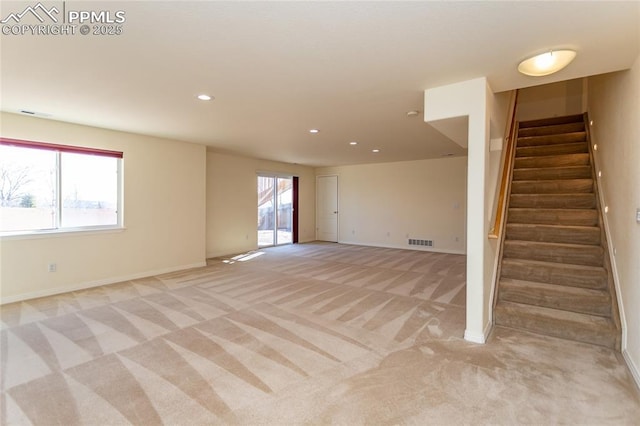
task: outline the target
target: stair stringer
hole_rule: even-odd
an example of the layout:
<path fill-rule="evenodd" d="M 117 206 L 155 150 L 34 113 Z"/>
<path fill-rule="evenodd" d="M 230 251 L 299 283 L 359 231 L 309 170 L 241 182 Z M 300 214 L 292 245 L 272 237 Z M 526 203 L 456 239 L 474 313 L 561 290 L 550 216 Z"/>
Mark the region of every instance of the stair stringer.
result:
<path fill-rule="evenodd" d="M 597 163 L 590 131 L 590 122 L 587 111 L 583 114 L 585 126 L 587 144 L 588 143 L 592 177 L 593 181 L 593 189 L 596 199 L 596 206 L 601 233 L 601 242 L 600 244 L 603 249 L 603 265 L 607 273 L 607 284 L 609 292 L 611 296 L 611 316 L 617 331 L 616 349 L 621 352 L 621 346 L 623 335 L 626 331 L 626 327 L 623 323 L 620 310 L 619 291 L 619 285 L 617 281 L 617 273 L 614 273 L 615 269 L 615 264 L 612 260 L 610 254 L 613 247 L 609 237 L 610 233 L 608 223 L 603 212 L 602 206 L 606 205 L 604 199 L 599 183 L 597 172 Z"/>

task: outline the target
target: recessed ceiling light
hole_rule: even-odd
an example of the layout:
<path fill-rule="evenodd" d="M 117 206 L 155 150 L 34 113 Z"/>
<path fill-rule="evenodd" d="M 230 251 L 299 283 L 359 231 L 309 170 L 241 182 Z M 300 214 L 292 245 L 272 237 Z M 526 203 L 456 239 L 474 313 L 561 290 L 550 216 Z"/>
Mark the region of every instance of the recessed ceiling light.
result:
<path fill-rule="evenodd" d="M 576 56 L 576 52 L 572 50 L 552 50 L 523 60 L 518 66 L 518 71 L 523 74 L 531 76 L 544 76 L 552 74 L 559 71 L 569 65 Z"/>
<path fill-rule="evenodd" d="M 213 99 L 210 95 L 204 94 L 200 94 L 196 97 L 199 99 L 204 101 L 208 101 Z"/>
<path fill-rule="evenodd" d="M 378 149 L 373 149 L 372 152 L 374 153 L 378 153 L 381 151 Z"/>
<path fill-rule="evenodd" d="M 310 128 L 309 133 L 315 134 L 319 133 L 320 130 L 318 129 L 311 129 Z"/>
<path fill-rule="evenodd" d="M 417 116 L 419 115 L 420 111 L 416 110 L 411 110 L 413 111 L 408 111 L 407 114 L 408 117 L 412 117 Z"/>
<path fill-rule="evenodd" d="M 358 142 L 356 141 L 352 141 L 348 143 L 353 146 L 354 146 L 358 144 Z"/>

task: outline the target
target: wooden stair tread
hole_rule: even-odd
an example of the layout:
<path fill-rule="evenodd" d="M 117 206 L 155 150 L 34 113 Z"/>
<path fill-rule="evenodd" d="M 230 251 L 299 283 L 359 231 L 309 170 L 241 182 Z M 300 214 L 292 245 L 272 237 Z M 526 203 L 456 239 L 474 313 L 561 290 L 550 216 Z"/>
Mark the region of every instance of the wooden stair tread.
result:
<path fill-rule="evenodd" d="M 589 274 L 603 273 L 607 271 L 601 266 L 579 265 L 561 263 L 545 261 L 540 261 L 525 259 L 520 259 L 510 258 L 508 259 L 504 259 L 503 263 L 510 263 L 521 266 L 528 265 L 532 266 L 536 268 L 553 267 L 558 267 L 564 269 L 571 270 L 572 273 L 576 273 L 582 271 Z"/>
<path fill-rule="evenodd" d="M 512 193 L 509 199 L 509 205 L 512 208 L 552 209 L 595 209 L 597 204 L 594 193 L 573 193 L 569 194 L 557 193 L 535 194 L 520 193 Z"/>
<path fill-rule="evenodd" d="M 517 207 L 513 208 L 509 208 L 507 212 L 507 223 L 551 224 L 571 225 L 582 226 L 594 226 L 599 224 L 599 217 L 597 209 L 587 209 L 577 208 L 573 209 L 559 208 L 526 208 Z"/>
<path fill-rule="evenodd" d="M 558 292 L 570 295 L 577 296 L 581 295 L 597 297 L 605 295 L 608 299 L 608 294 L 605 290 L 601 289 L 579 288 L 581 287 L 566 286 L 555 284 L 544 283 L 532 281 L 512 279 L 513 278 L 502 278 L 501 282 L 509 287 L 554 292 Z"/>
<path fill-rule="evenodd" d="M 519 127 L 522 128 L 534 127 L 555 125 L 558 124 L 563 124 L 579 122 L 584 122 L 584 118 L 582 114 L 574 114 L 574 115 L 555 117 L 523 121 L 519 122 Z"/>
<path fill-rule="evenodd" d="M 553 124 L 529 127 L 519 127 L 518 137 L 537 136 L 578 132 L 585 131 L 584 122 L 571 122 L 569 123 Z"/>
<path fill-rule="evenodd" d="M 501 266 L 501 277 L 506 278 L 511 278 L 523 280 L 534 280 L 538 282 L 543 282 L 551 284 L 559 284 L 567 286 L 597 289 L 607 289 L 607 272 L 603 266 L 577 265 L 527 259 L 509 258 L 503 258 Z"/>
<path fill-rule="evenodd" d="M 592 178 L 591 167 L 583 165 L 579 165 L 577 166 L 553 167 L 544 167 L 540 168 L 534 167 L 526 168 L 522 167 L 514 170 L 513 180 L 538 180 L 571 179 L 575 179 Z"/>
<path fill-rule="evenodd" d="M 517 147 L 532 146 L 536 146 L 561 143 L 582 142 L 586 141 L 586 131 L 579 131 L 579 132 L 534 136 L 519 137 L 517 140 Z"/>
<path fill-rule="evenodd" d="M 549 242 L 528 241 L 516 240 L 505 240 L 503 247 L 503 257 L 508 258 L 530 259 L 579 265 L 598 266 L 603 266 L 603 250 L 601 246 L 597 245 L 591 245 Z"/>
<path fill-rule="evenodd" d="M 619 335 L 613 322 L 609 319 L 604 317 L 549 308 L 512 302 L 503 301 L 495 308 L 495 321 L 498 325 L 523 329 L 537 333 L 594 344 L 615 349 L 619 342 Z"/>
<path fill-rule="evenodd" d="M 527 193 L 532 194 L 555 193 L 562 193 L 566 194 L 575 193 L 593 193 L 593 179 L 588 178 L 586 179 L 558 179 L 536 180 L 517 180 L 512 181 L 511 194 L 517 194 Z"/>
<path fill-rule="evenodd" d="M 597 212 L 597 210 L 595 209 L 556 209 L 550 208 L 552 209 L 534 208 L 511 208 L 508 210 L 534 210 L 539 211 L 560 212 L 565 212 L 569 213 L 578 211 L 591 212 Z M 537 194 L 516 194 L 519 195 L 539 195 Z M 552 194 L 555 195 L 563 195 L 561 194 Z"/>
<path fill-rule="evenodd" d="M 567 249 L 586 250 L 585 245 L 578 244 L 562 243 L 540 242 L 536 242 L 516 240 L 505 240 L 505 243 L 509 245 L 517 245 L 536 246 L 545 247 L 551 250 L 554 249 L 561 249 L 565 248 Z M 602 249 L 602 247 L 598 246 L 592 246 L 595 248 Z"/>
<path fill-rule="evenodd" d="M 600 228 L 597 226 L 591 226 L 569 225 L 545 224 L 539 224 L 517 223 L 507 224 L 507 227 L 528 228 L 535 228 L 539 229 L 541 228 L 553 230 L 565 230 L 584 231 L 589 230 L 600 231 Z"/>
<path fill-rule="evenodd" d="M 516 157 L 514 161 L 514 169 L 527 168 L 565 167 L 567 166 L 588 166 L 590 163 L 590 157 L 588 153 L 579 153 L 575 154 L 565 154 L 545 156 Z"/>
<path fill-rule="evenodd" d="M 546 224 L 511 223 L 506 225 L 506 239 L 516 240 L 546 242 L 567 243 L 591 245 L 600 245 L 601 241 L 601 229 L 596 226 L 584 226 L 568 225 Z"/>
<path fill-rule="evenodd" d="M 500 300 L 565 310 L 599 316 L 607 316 L 611 314 L 611 301 L 608 291 L 601 289 L 594 289 L 560 285 L 507 278 L 502 278 L 500 282 L 501 288 Z"/>
<path fill-rule="evenodd" d="M 580 183 L 593 183 L 593 179 L 591 178 L 577 178 L 575 179 L 553 179 L 545 180 L 544 184 L 545 183 L 550 183 L 547 181 L 556 181 L 559 183 L 567 183 L 571 182 Z M 516 181 L 519 183 L 540 183 L 540 180 L 519 180 L 521 181 Z"/>
<path fill-rule="evenodd" d="M 571 143 L 562 143 L 547 145 L 524 146 L 516 148 L 516 158 L 520 157 L 535 156 L 544 156 L 564 154 L 584 153 L 588 153 L 588 146 L 586 142 L 575 142 Z"/>

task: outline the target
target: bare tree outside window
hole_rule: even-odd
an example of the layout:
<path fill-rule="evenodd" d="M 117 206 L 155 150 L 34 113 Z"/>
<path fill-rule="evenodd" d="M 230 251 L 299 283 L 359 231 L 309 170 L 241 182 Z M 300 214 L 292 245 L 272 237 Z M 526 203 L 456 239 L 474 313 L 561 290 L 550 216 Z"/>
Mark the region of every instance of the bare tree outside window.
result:
<path fill-rule="evenodd" d="M 30 196 L 31 195 L 24 191 L 25 187 L 32 181 L 31 176 L 31 166 L 19 166 L 5 162 L 0 162 L 0 206 L 4 207 L 17 206 L 21 205 L 24 197 Z"/>

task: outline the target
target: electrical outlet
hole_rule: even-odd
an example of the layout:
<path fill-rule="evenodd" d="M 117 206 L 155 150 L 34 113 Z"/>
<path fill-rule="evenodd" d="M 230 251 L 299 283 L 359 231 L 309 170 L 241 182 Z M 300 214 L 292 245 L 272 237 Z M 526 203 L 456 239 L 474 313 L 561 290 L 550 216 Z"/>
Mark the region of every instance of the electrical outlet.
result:
<path fill-rule="evenodd" d="M 57 264 L 55 263 L 49 263 L 48 266 L 48 272 L 56 272 L 57 270 Z"/>

